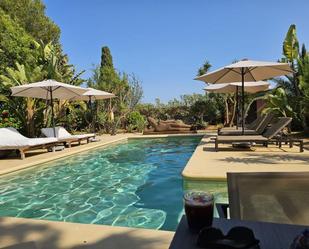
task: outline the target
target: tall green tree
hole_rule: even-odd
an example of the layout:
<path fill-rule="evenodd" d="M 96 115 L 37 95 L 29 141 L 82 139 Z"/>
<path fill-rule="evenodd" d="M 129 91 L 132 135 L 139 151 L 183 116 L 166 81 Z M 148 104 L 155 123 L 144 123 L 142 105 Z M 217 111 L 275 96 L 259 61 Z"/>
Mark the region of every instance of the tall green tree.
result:
<path fill-rule="evenodd" d="M 49 116 L 50 109 L 45 110 L 45 104 L 42 100 L 27 98 L 14 98 L 8 97 L 10 94 L 10 87 L 29 83 L 46 79 L 53 79 L 75 85 L 79 85 L 83 82 L 80 77 L 83 72 L 76 73 L 74 66 L 69 64 L 67 55 L 63 53 L 59 40 L 60 30 L 45 14 L 45 7 L 41 0 L 0 0 L 0 88 L 1 110 L 9 110 L 10 114 L 16 118 L 21 125 L 21 128 L 27 136 L 32 136 L 37 135 L 40 127 L 50 125 Z M 77 104 L 77 106 L 66 101 L 60 101 L 55 104 L 56 121 L 66 123 L 66 117 L 75 112 L 75 110 L 83 108 L 83 103 Z"/>
<path fill-rule="evenodd" d="M 60 30 L 58 26 L 45 14 L 45 6 L 41 0 L 0 0 L 0 7 L 10 18 L 16 22 L 30 35 L 36 40 L 38 41 L 42 40 L 46 44 L 49 42 L 59 43 L 60 34 Z"/>
<path fill-rule="evenodd" d="M 117 85 L 120 84 L 120 78 L 115 69 L 113 65 L 113 59 L 110 50 L 107 46 L 103 46 L 101 52 L 101 60 L 99 70 L 99 80 L 100 81 L 96 82 L 98 88 L 102 90 L 111 92 L 114 91 L 115 93 Z"/>
<path fill-rule="evenodd" d="M 300 73 L 299 82 L 300 89 L 303 95 L 302 101 L 302 105 L 303 109 L 302 108 L 304 118 L 303 119 L 304 125 L 304 129 L 306 133 L 309 133 L 309 54 L 305 49 L 303 45 L 301 61 L 300 59 L 299 62 L 299 69 Z"/>
<path fill-rule="evenodd" d="M 120 124 L 125 124 L 124 119 L 127 114 L 130 110 L 128 104 L 130 97 L 130 78 L 128 74 L 124 73 L 120 73 L 114 68 L 113 59 L 110 51 L 108 47 L 102 47 L 101 61 L 100 65 L 96 67 L 93 71 L 93 75 L 88 81 L 88 86 L 105 91 L 113 93 L 118 97 L 110 100 L 109 102 L 105 101 L 101 101 L 97 106 L 97 112 L 102 113 L 106 112 L 107 109 L 108 115 L 101 115 L 99 116 L 109 117 L 108 120 L 105 120 L 106 124 L 112 126 Z M 116 117 L 116 121 L 114 121 L 114 117 Z M 113 130 L 116 127 L 112 127 Z"/>
<path fill-rule="evenodd" d="M 306 97 L 307 82 L 308 80 L 306 74 L 309 65 L 306 61 L 308 57 L 308 53 L 304 44 L 300 47 L 296 31 L 296 27 L 293 23 L 289 28 L 283 43 L 283 55 L 284 57 L 280 60 L 283 62 L 288 62 L 293 70 L 293 74 L 275 80 L 278 86 L 284 90 L 287 96 L 288 101 L 295 114 L 295 118 L 293 121 L 294 126 L 297 128 L 301 128 L 307 131 L 309 130 L 308 115 L 306 109 L 307 104 Z"/>
<path fill-rule="evenodd" d="M 112 56 L 110 50 L 107 46 L 103 46 L 101 52 L 101 68 L 107 67 L 110 68 L 114 68 Z"/>
<path fill-rule="evenodd" d="M 291 66 L 294 72 L 293 77 L 287 78 L 290 80 L 290 84 L 294 87 L 292 89 L 295 96 L 300 97 L 299 80 L 298 65 L 298 61 L 300 54 L 299 48 L 299 44 L 296 32 L 296 25 L 292 24 L 289 28 L 284 41 L 283 44 L 283 52 L 284 58 L 282 58 L 282 61 L 290 63 Z"/>
<path fill-rule="evenodd" d="M 14 67 L 16 63 L 23 64 L 30 66 L 36 64 L 37 54 L 35 47 L 35 41 L 32 36 L 27 33 L 22 27 L 0 8 L 0 70 L 0 75 L 5 71 L 7 67 Z"/>
<path fill-rule="evenodd" d="M 88 80 L 88 85 L 98 89 L 114 93 L 119 97 L 124 96 L 124 90 L 128 90 L 128 85 L 127 74 L 121 74 L 117 72 L 113 65 L 113 59 L 109 48 L 105 46 L 102 49 L 101 60 L 100 65 L 95 67 L 93 76 Z"/>

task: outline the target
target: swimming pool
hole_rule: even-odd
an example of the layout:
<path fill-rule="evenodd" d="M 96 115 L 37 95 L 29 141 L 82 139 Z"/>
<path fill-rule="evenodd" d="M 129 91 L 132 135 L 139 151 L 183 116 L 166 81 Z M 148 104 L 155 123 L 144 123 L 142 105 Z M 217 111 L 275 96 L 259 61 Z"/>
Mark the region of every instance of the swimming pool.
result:
<path fill-rule="evenodd" d="M 194 151 L 200 140 L 201 136 L 191 136 L 189 137 L 155 138 L 147 139 L 129 139 L 128 141 L 92 150 L 55 161 L 27 170 L 5 176 L 0 178 L 0 216 L 8 216 L 63 221 L 112 225 L 168 230 L 175 230 L 182 212 L 182 196 L 183 190 L 181 172 Z"/>

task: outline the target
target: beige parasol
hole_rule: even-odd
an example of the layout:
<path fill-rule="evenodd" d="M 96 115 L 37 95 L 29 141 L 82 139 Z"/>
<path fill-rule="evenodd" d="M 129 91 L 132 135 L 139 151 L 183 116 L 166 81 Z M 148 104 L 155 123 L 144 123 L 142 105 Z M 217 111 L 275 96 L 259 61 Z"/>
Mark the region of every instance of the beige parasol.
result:
<path fill-rule="evenodd" d="M 196 80 L 200 80 L 209 83 L 215 84 L 237 82 L 241 82 L 242 104 L 242 134 L 244 134 L 244 126 L 245 122 L 244 115 L 244 97 L 245 87 L 244 83 L 247 82 L 258 81 L 289 74 L 293 72 L 288 63 L 269 62 L 248 60 L 246 59 L 229 65 L 214 71 L 195 78 Z"/>
<path fill-rule="evenodd" d="M 12 87 L 11 86 L 12 96 L 26 97 L 39 98 L 43 99 L 50 100 L 50 104 L 52 112 L 52 123 L 54 130 L 54 136 L 56 137 L 54 116 L 53 103 L 54 99 L 66 100 L 70 100 L 76 97 L 81 95 L 87 91 L 87 89 L 68 84 L 62 83 L 54 80 L 50 79 L 39 82 Z"/>

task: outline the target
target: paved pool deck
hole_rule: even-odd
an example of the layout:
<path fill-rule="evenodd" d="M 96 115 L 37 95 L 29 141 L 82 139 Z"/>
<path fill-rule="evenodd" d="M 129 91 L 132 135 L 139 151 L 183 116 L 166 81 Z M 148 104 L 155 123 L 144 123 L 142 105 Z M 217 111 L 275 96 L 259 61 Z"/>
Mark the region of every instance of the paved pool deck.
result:
<path fill-rule="evenodd" d="M 183 171 L 182 174 L 185 179 L 196 180 L 216 180 L 225 181 L 227 172 L 295 172 L 309 171 L 309 151 L 305 146 L 305 151 L 301 153 L 299 151 L 299 147 L 295 145 L 292 149 L 287 145 L 283 145 L 281 149 L 274 145 L 269 145 L 269 147 L 257 146 L 247 150 L 231 148 L 231 145 L 220 145 L 220 149 L 217 153 L 214 149 L 214 142 L 210 139 L 216 134 L 209 134 L 204 136 Z"/>
<path fill-rule="evenodd" d="M 3 217 L 0 220 L 0 248 L 5 249 L 92 249 L 152 249 L 168 249 L 174 234 L 173 232 L 151 230 L 147 229 L 139 229 L 124 227 L 82 224 L 76 223 L 48 221 L 31 219 Z"/>
<path fill-rule="evenodd" d="M 114 249 L 118 248 L 135 249 L 167 249 L 171 241 L 174 234 L 173 232 L 110 226 L 72 223 L 7 217 L 2 217 L 0 220 L 0 248 L 13 249 L 77 249 L 85 248 L 98 249 Z M 210 133 L 206 134 L 195 134 L 204 136 L 183 171 L 183 175 L 185 179 L 199 180 L 226 180 L 226 172 L 289 171 L 309 171 L 309 150 L 299 154 L 299 149 L 296 145 L 292 150 L 286 146 L 281 149 L 275 146 L 271 145 L 267 148 L 263 147 L 255 147 L 254 151 L 236 150 L 227 145 L 223 145 L 221 151 L 215 152 L 213 143 L 210 139 L 213 134 Z M 100 141 L 70 148 L 57 152 L 53 152 L 47 153 L 46 150 L 37 150 L 26 153 L 26 159 L 22 160 L 16 158 L 0 159 L 0 175 L 6 174 L 36 166 L 46 162 L 64 157 L 69 156 L 95 148 L 108 145 L 126 140 L 131 138 L 170 137 L 176 135 L 150 135 L 144 136 L 140 134 L 117 134 L 116 136 L 104 135 L 99 137 Z"/>

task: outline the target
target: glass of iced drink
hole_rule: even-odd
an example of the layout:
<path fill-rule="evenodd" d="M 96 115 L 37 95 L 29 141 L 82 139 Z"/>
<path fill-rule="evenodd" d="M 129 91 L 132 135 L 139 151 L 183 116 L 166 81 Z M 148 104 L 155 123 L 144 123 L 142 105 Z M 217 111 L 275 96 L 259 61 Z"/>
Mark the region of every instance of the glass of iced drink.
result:
<path fill-rule="evenodd" d="M 203 228 L 212 226 L 214 207 L 214 198 L 212 194 L 206 192 L 198 191 L 190 191 L 184 194 L 184 206 L 189 228 L 193 231 L 198 232 Z"/>

